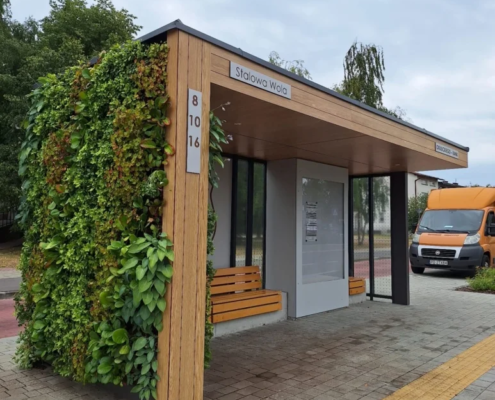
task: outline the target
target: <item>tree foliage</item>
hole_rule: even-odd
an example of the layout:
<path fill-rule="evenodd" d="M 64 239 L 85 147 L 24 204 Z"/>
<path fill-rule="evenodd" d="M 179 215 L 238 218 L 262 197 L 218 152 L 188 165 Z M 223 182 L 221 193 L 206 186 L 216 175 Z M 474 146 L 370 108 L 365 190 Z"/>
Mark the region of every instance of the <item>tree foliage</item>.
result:
<path fill-rule="evenodd" d="M 20 194 L 20 181 L 17 175 L 18 154 L 22 135 L 21 124 L 29 108 L 27 97 L 39 77 L 52 73 L 56 74 L 61 73 L 68 67 L 87 60 L 116 43 L 123 43 L 137 33 L 140 27 L 134 24 L 135 17 L 124 10 L 117 10 L 109 0 L 97 0 L 90 6 L 86 0 L 50 0 L 51 11 L 48 16 L 38 21 L 30 18 L 22 23 L 12 19 L 9 0 L 0 0 L 1 17 L 0 22 L 0 104 L 0 192 L 2 196 L 0 204 L 0 211 L 17 207 Z"/>
<path fill-rule="evenodd" d="M 311 80 L 312 78 L 310 72 L 305 68 L 303 60 L 297 60 L 289 61 L 282 59 L 277 51 L 272 51 L 269 56 L 269 62 L 272 64 L 285 69 L 297 75 L 305 78 Z"/>
<path fill-rule="evenodd" d="M 411 197 L 408 202 L 408 228 L 410 232 L 414 232 L 416 228 L 423 213 L 427 207 L 428 193 L 422 193 L 417 196 Z"/>
<path fill-rule="evenodd" d="M 358 242 L 359 246 L 363 244 L 368 228 L 370 215 L 369 200 L 370 191 L 369 188 L 368 178 L 356 178 L 352 180 L 353 184 L 353 195 L 354 227 L 356 230 Z M 389 203 L 390 191 L 390 182 L 388 177 L 373 177 L 373 208 L 374 220 L 383 215 L 386 210 Z"/>
<path fill-rule="evenodd" d="M 372 44 L 364 45 L 361 43 L 354 42 L 349 49 L 345 56 L 343 65 L 344 69 L 344 79 L 340 86 L 340 91 L 344 94 L 354 99 L 373 107 L 377 108 L 383 105 L 383 84 L 385 80 L 384 72 L 385 68 L 383 49 L 379 46 Z"/>
<path fill-rule="evenodd" d="M 344 79 L 340 84 L 333 86 L 335 91 L 402 120 L 406 120 L 406 111 L 400 107 L 391 109 L 384 106 L 383 102 L 385 75 L 384 76 L 385 65 L 383 49 L 379 46 L 372 44 L 365 45 L 356 41 L 351 46 L 345 56 L 343 64 L 344 72 Z"/>

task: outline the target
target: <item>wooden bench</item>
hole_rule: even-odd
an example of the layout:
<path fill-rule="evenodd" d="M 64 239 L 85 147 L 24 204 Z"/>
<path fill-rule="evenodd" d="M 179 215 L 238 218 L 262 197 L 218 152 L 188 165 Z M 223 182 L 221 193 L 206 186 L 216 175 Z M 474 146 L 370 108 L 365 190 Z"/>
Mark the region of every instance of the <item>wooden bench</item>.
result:
<path fill-rule="evenodd" d="M 349 277 L 349 295 L 355 295 L 363 293 L 366 291 L 366 286 L 365 279 L 363 278 L 353 277 Z"/>
<path fill-rule="evenodd" d="M 217 270 L 211 284 L 211 298 L 212 306 L 211 321 L 215 323 L 227 321 L 265 313 L 274 312 L 282 309 L 282 298 L 281 291 L 269 290 L 262 289 L 262 282 L 259 266 L 245 266 L 247 267 L 223 268 Z"/>

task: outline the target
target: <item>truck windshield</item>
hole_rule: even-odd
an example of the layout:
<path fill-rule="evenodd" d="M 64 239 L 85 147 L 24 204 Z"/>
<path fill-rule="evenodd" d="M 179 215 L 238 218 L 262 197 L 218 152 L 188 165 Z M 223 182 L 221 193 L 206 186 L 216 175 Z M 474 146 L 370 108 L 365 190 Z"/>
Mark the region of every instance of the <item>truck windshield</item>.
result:
<path fill-rule="evenodd" d="M 482 210 L 427 210 L 423 215 L 418 226 L 418 233 L 429 232 L 444 232 L 463 233 L 474 234 L 479 231 L 484 213 Z"/>

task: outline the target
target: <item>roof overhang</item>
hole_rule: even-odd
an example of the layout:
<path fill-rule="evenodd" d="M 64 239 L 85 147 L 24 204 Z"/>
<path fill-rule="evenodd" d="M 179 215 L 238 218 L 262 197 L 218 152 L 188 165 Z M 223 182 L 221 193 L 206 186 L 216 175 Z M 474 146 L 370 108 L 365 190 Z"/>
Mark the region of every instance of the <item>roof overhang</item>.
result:
<path fill-rule="evenodd" d="M 466 167 L 468 148 L 342 95 L 263 60 L 187 26 L 177 20 L 140 38 L 144 42 L 149 43 L 166 41 L 169 32 L 181 32 L 186 36 L 207 44 L 210 52 L 211 110 L 225 103 L 230 103 L 225 111 L 217 110 L 217 116 L 226 121 L 224 127 L 234 140 L 223 149 L 228 153 L 267 160 L 300 158 L 349 168 L 351 174 L 384 173 L 394 171 L 423 171 Z M 231 62 L 291 86 L 292 98 L 285 98 L 232 78 L 230 71 Z M 454 152 L 454 157 L 438 151 L 437 144 Z"/>

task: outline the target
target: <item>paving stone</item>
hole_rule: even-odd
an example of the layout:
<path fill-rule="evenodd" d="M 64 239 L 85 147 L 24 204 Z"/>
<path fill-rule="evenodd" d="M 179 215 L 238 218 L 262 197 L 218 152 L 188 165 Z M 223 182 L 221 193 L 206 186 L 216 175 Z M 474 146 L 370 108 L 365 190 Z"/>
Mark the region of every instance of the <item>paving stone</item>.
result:
<path fill-rule="evenodd" d="M 393 305 L 383 301 L 367 302 L 344 309 L 261 327 L 212 341 L 213 358 L 210 369 L 205 372 L 205 400 L 258 400 L 262 398 L 277 400 L 376 400 L 384 398 L 489 336 L 495 334 L 495 296 L 455 291 L 454 289 L 464 284 L 463 278 L 444 272 L 427 270 L 423 276 L 411 275 L 411 307 Z M 52 400 L 56 399 L 101 400 L 117 400 L 110 387 L 103 390 L 90 385 L 84 386 L 53 374 L 51 369 L 20 371 L 12 361 L 16 345 L 16 338 L 0 339 L 0 398 L 16 399 L 10 393 L 21 399 Z M 491 369 L 456 396 L 457 400 L 481 399 L 495 399 L 495 369 Z"/>

